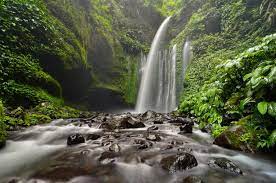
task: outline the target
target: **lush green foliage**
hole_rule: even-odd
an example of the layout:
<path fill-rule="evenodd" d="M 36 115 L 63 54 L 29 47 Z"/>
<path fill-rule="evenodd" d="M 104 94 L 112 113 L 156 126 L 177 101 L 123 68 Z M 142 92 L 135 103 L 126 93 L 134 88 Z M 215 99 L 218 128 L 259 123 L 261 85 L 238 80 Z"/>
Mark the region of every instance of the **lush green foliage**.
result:
<path fill-rule="evenodd" d="M 255 142 L 261 142 L 267 139 L 273 139 L 273 135 L 269 138 L 276 126 L 272 123 L 275 121 L 275 104 L 276 96 L 274 94 L 276 90 L 275 86 L 276 78 L 275 71 L 276 67 L 275 63 L 276 49 L 276 34 L 265 37 L 262 42 L 262 43 L 244 52 L 234 59 L 226 62 L 218 66 L 215 75 L 208 81 L 205 84 L 198 93 L 191 95 L 183 101 L 180 108 L 182 112 L 188 112 L 196 116 L 200 121 L 202 126 L 209 124 L 211 124 L 223 126 L 224 118 L 224 114 L 237 116 L 238 119 L 251 114 L 251 117 L 244 125 L 250 129 L 254 135 L 250 140 L 259 139 Z M 260 133 L 265 131 L 267 133 Z M 256 137 L 259 133 L 261 135 Z M 216 136 L 219 134 L 213 134 Z M 261 143 L 259 146 L 263 146 Z M 266 145 L 271 145 L 271 143 Z"/>
<path fill-rule="evenodd" d="M 183 0 L 144 0 L 145 4 L 149 6 L 149 5 L 154 6 L 158 10 L 165 16 L 170 16 L 176 14 L 179 10 L 182 4 L 183 4 Z"/>

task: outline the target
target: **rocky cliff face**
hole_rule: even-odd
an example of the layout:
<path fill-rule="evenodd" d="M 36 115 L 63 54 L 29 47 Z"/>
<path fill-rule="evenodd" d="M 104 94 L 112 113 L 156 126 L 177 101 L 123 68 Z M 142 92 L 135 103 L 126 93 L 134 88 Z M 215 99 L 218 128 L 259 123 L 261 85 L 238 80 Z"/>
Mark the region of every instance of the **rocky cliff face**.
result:
<path fill-rule="evenodd" d="M 58 98 L 64 97 L 68 101 L 81 104 L 87 104 L 88 108 L 94 108 L 97 104 L 92 91 L 107 91 L 121 97 L 120 101 L 124 103 L 134 103 L 136 96 L 136 67 L 140 53 L 148 51 L 150 43 L 159 24 L 162 20 L 162 16 L 151 6 L 145 6 L 143 1 L 127 0 L 95 0 L 70 0 L 66 1 L 60 0 L 18 1 L 5 0 L 0 4 L 1 12 L 0 25 L 1 41 L 0 50 L 4 53 L 1 57 L 0 71 L 6 73 L 0 77 L 1 87 L 1 96 L 7 96 L 5 102 L 9 105 L 33 106 L 43 101 L 54 101 L 53 95 Z M 14 74 L 15 69 L 18 73 Z"/>

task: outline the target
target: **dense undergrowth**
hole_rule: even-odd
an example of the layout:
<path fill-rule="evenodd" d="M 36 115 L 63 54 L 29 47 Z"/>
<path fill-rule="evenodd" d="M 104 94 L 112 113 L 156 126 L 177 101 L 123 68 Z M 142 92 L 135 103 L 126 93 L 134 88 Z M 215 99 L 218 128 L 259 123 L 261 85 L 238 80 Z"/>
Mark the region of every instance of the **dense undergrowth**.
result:
<path fill-rule="evenodd" d="M 197 118 L 201 128 L 211 128 L 213 136 L 217 137 L 224 132 L 229 130 L 232 126 L 239 125 L 244 129 L 240 137 L 235 139 L 236 143 L 248 143 L 252 148 L 264 149 L 268 149 L 275 146 L 275 59 L 275 38 L 276 24 L 275 3 L 266 0 L 257 2 L 251 1 L 236 0 L 229 3 L 225 1 L 188 1 L 181 11 L 174 18 L 173 23 L 176 28 L 171 30 L 171 35 L 175 37 L 171 44 L 177 44 L 179 48 L 178 60 L 182 59 L 181 47 L 188 38 L 192 41 L 193 53 L 193 61 L 186 74 L 179 112 L 184 113 L 189 113 Z"/>

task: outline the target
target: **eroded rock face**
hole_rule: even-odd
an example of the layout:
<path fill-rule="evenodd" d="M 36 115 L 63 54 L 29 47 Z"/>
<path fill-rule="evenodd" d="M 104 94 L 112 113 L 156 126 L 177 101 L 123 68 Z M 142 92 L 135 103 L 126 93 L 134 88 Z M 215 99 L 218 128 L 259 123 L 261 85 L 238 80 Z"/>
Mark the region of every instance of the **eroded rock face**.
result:
<path fill-rule="evenodd" d="M 208 164 L 210 167 L 224 169 L 226 171 L 231 172 L 229 173 L 239 174 L 243 174 L 242 170 L 235 164 L 231 161 L 225 158 L 215 158 L 211 160 L 210 160 Z"/>
<path fill-rule="evenodd" d="M 188 153 L 183 153 L 180 155 L 172 155 L 162 159 L 160 163 L 161 163 L 162 168 L 169 171 L 171 173 L 173 173 L 177 171 L 187 170 L 197 166 L 198 164 L 196 158 L 192 155 Z"/>
<path fill-rule="evenodd" d="M 80 134 L 74 134 L 76 135 L 72 135 L 67 138 L 67 145 L 71 146 L 69 145 L 75 145 L 83 143 L 85 143 L 85 138 Z"/>

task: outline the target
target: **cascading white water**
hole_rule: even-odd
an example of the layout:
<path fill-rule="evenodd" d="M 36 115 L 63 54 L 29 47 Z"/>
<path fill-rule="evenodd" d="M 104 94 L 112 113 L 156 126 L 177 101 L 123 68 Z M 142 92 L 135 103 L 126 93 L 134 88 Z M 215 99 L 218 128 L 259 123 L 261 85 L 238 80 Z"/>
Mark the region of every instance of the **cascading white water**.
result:
<path fill-rule="evenodd" d="M 176 45 L 171 52 L 165 51 L 167 50 L 161 51 L 162 47 L 166 34 L 170 17 L 168 17 L 162 24 L 156 34 L 151 47 L 150 52 L 148 56 L 146 65 L 144 66 L 142 78 L 137 100 L 136 111 L 141 113 L 149 110 L 153 110 L 159 112 L 170 112 L 175 109 L 176 105 L 176 57 Z"/>
<path fill-rule="evenodd" d="M 183 89 L 183 83 L 186 73 L 188 67 L 191 62 L 192 58 L 191 43 L 189 39 L 187 39 L 184 45 L 183 50 L 183 54 L 182 67 L 181 80 L 180 78 L 181 86 L 180 84 L 181 88 L 180 90 L 182 93 Z"/>

